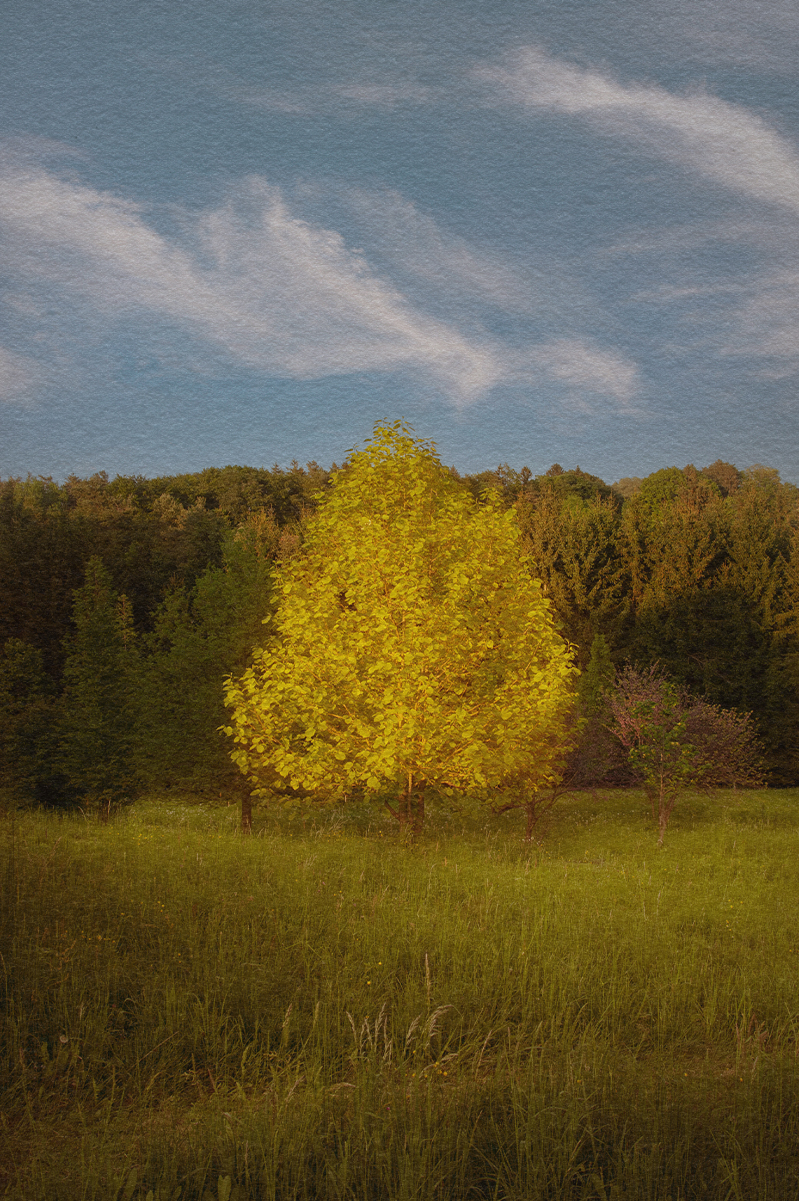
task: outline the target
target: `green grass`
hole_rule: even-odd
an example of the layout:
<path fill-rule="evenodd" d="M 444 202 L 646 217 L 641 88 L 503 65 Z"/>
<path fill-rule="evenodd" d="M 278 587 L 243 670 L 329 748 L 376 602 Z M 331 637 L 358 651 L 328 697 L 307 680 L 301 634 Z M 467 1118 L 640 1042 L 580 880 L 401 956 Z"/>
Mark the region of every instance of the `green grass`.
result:
<path fill-rule="evenodd" d="M 433 812 L 419 845 L 401 846 L 394 827 L 375 810 L 257 817 L 253 838 L 237 833 L 235 809 L 156 800 L 142 802 L 105 825 L 82 818 L 26 814 L 3 818 L 0 990 L 1 1026 L 0 1195 L 20 1201 L 169 1201 L 318 1198 L 340 1201 L 455 1199 L 775 1199 L 799 1197 L 799 791 L 689 796 L 678 807 L 661 851 L 641 793 L 619 792 L 567 799 L 553 811 L 540 843 L 524 845 L 520 814 L 487 820 Z"/>

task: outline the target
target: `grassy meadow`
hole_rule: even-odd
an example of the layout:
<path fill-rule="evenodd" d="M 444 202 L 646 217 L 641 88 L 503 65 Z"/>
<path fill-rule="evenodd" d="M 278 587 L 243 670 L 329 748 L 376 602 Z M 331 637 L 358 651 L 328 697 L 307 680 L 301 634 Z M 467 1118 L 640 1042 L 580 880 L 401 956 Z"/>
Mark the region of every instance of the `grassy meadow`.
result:
<path fill-rule="evenodd" d="M 523 843 L 521 814 L 486 819 L 432 811 L 420 842 L 402 846 L 393 823 L 375 809 L 256 815 L 253 837 L 240 836 L 235 808 L 173 799 L 143 800 L 105 824 L 78 815 L 6 814 L 2 820 L 0 958 L 0 1195 L 18 1201 L 288 1201 L 426 1201 L 430 1199 L 654 1201 L 792 1199 L 799 1192 L 799 790 L 688 796 L 679 803 L 661 851 L 643 793 L 619 791 L 563 799 L 532 846 Z"/>

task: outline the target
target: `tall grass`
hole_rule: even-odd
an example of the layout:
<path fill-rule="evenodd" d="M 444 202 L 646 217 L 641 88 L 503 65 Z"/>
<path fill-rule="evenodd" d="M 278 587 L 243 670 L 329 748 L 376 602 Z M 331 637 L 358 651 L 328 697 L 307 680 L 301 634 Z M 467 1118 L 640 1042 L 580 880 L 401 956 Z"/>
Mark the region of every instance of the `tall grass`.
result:
<path fill-rule="evenodd" d="M 163 802 L 142 803 L 109 824 L 34 814 L 5 818 L 0 925 L 0 1069 L 4 1094 L 0 1124 L 0 1192 L 25 1201 L 316 1199 L 579 1199 L 794 1198 L 799 1195 L 799 794 L 795 791 L 688 799 L 659 852 L 642 795 L 632 792 L 573 799 L 554 811 L 542 845 L 524 846 L 515 815 L 485 823 L 434 813 L 422 843 L 404 847 L 381 817 L 342 810 L 325 817 L 261 818 L 250 840 L 236 833 L 234 810 Z"/>

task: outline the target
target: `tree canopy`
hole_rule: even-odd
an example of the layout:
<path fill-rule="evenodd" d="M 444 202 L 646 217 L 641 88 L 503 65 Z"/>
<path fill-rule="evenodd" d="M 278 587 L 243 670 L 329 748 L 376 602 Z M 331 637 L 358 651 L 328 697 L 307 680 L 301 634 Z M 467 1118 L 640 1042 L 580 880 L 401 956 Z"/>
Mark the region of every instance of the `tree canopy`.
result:
<path fill-rule="evenodd" d="M 522 551 L 516 516 L 489 495 L 477 501 L 440 462 L 432 444 L 414 439 L 406 426 L 375 427 L 374 438 L 339 471 L 308 525 L 303 553 L 280 567 L 273 641 L 255 653 L 252 667 L 226 685 L 234 759 L 259 794 L 279 792 L 328 800 L 349 796 L 381 796 L 402 823 L 421 825 L 426 787 L 455 792 L 522 784 L 532 792 L 556 783 L 568 745 L 575 670 L 572 651 L 558 631 L 549 604 Z"/>

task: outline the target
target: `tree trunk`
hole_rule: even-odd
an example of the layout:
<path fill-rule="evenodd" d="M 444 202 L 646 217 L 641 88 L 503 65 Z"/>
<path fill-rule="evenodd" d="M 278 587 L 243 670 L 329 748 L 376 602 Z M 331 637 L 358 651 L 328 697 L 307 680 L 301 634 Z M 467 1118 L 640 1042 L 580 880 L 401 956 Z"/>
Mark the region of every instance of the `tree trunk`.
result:
<path fill-rule="evenodd" d="M 664 813 L 661 812 L 659 824 L 659 835 L 657 845 L 663 847 L 666 828 L 667 819 Z"/>
<path fill-rule="evenodd" d="M 405 787 L 399 798 L 399 811 L 400 829 L 401 835 L 404 835 L 410 826 L 411 812 L 411 777 L 409 776 Z"/>
<path fill-rule="evenodd" d="M 412 839 L 422 832 L 424 823 L 425 803 L 423 786 L 414 793 L 413 786 L 413 774 L 409 771 L 405 786 L 398 796 L 396 810 L 386 799 L 385 804 L 390 813 L 399 821 L 401 838 L 408 834 Z"/>
<path fill-rule="evenodd" d="M 526 803 L 526 819 L 525 842 L 532 842 L 533 833 L 536 822 L 536 804 L 535 800 L 528 800 Z"/>
<path fill-rule="evenodd" d="M 661 795 L 659 807 L 659 828 L 658 847 L 663 845 L 670 812 L 665 798 Z"/>
<path fill-rule="evenodd" d="M 415 803 L 413 809 L 413 816 L 412 833 L 415 838 L 422 833 L 424 823 L 425 807 L 425 798 L 424 789 L 423 787 L 417 791 L 415 798 Z"/>

